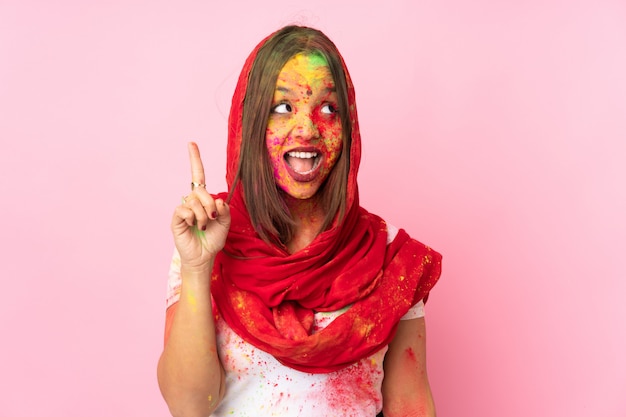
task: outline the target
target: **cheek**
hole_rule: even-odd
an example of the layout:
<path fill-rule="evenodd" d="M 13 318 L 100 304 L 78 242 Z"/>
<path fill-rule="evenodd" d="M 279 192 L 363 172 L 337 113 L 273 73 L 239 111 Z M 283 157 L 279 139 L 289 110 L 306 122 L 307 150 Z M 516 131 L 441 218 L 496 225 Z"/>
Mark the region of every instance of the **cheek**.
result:
<path fill-rule="evenodd" d="M 282 143 L 281 137 L 272 129 L 266 129 L 266 135 L 265 139 L 266 145 L 270 158 L 273 160 L 280 155 L 280 151 Z"/>
<path fill-rule="evenodd" d="M 265 138 L 267 147 L 268 146 L 276 146 L 280 144 L 280 137 L 275 123 L 270 123 L 272 124 L 268 124 L 268 126 L 266 129 Z"/>
<path fill-rule="evenodd" d="M 325 159 L 325 163 L 330 171 L 334 166 L 338 159 L 341 153 L 342 148 L 342 144 L 340 140 L 327 144 L 326 152 L 327 154 Z"/>
<path fill-rule="evenodd" d="M 341 152 L 342 146 L 342 132 L 341 125 L 337 123 L 321 123 L 318 128 L 322 137 L 324 138 L 324 147 L 327 154 L 326 162 L 332 165 Z"/>
<path fill-rule="evenodd" d="M 338 114 L 333 118 L 329 118 L 326 116 L 317 114 L 312 116 L 312 122 L 316 127 L 320 135 L 326 140 L 333 138 L 339 137 L 340 139 L 342 133 L 341 124 Z"/>

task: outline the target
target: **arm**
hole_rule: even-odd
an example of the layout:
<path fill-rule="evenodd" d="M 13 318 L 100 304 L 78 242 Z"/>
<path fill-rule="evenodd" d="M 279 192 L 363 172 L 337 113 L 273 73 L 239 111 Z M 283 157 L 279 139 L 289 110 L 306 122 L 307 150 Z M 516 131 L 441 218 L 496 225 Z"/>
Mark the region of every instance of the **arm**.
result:
<path fill-rule="evenodd" d="M 420 318 L 400 321 L 396 335 L 390 344 L 384 362 L 384 370 L 385 374 L 382 387 L 383 399 L 383 413 L 385 417 L 432 417 L 436 415 L 435 408 L 426 370 L 426 347 L 425 318 Z"/>
<path fill-rule="evenodd" d="M 208 274 L 187 273 L 183 270 L 183 281 L 180 301 L 168 308 L 166 315 L 166 325 L 165 346 L 158 364 L 157 373 L 159 385 L 163 396 L 173 416 L 178 417 L 208 416 L 219 404 L 224 394 L 224 371 L 217 354 L 215 328 L 211 304 Z"/>
<path fill-rule="evenodd" d="M 210 290 L 210 277 L 216 255 L 224 246 L 230 225 L 230 213 L 228 205 L 220 199 L 214 200 L 204 187 L 204 171 L 197 146 L 191 142 L 189 149 L 193 183 L 203 184 L 195 187 L 192 191 L 175 210 L 171 225 L 174 241 L 181 260 L 181 291 L 179 301 L 168 308 L 166 318 L 165 347 L 158 363 L 157 374 L 160 389 L 172 415 L 176 417 L 208 417 L 218 405 L 224 394 L 224 371 L 218 356 Z"/>

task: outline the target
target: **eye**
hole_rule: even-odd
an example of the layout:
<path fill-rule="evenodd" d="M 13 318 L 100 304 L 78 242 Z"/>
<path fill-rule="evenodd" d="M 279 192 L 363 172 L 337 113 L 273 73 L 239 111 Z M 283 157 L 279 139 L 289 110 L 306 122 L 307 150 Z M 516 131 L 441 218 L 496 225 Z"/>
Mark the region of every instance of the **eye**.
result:
<path fill-rule="evenodd" d="M 292 111 L 292 107 L 290 104 L 286 103 L 281 103 L 273 107 L 272 111 L 273 113 L 284 114 L 288 113 Z"/>
<path fill-rule="evenodd" d="M 335 106 L 331 104 L 324 104 L 321 109 L 321 113 L 326 114 L 333 114 L 337 113 L 337 110 Z"/>

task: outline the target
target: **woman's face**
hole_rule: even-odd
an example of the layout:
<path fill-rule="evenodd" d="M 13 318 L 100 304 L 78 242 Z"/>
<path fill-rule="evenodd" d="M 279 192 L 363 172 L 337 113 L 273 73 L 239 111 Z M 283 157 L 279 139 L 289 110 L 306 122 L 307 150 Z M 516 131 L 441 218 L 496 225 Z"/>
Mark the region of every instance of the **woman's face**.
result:
<path fill-rule="evenodd" d="M 307 199 L 314 196 L 331 171 L 342 151 L 342 128 L 338 110 L 337 95 L 333 78 L 326 62 L 321 56 L 298 54 L 290 59 L 279 73 L 273 99 L 272 108 L 266 130 L 266 144 L 274 173 L 275 181 L 281 189 L 294 198 Z"/>

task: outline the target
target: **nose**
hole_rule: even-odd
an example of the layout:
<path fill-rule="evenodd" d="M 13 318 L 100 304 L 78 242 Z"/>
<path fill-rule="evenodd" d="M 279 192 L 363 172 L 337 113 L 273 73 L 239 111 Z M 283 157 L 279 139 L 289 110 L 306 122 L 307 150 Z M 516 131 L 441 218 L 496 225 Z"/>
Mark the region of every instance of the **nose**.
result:
<path fill-rule="evenodd" d="M 297 117 L 296 123 L 294 131 L 296 137 L 305 140 L 315 140 L 319 138 L 320 134 L 317 126 L 312 117 L 310 113 L 305 112 L 301 112 L 302 114 Z"/>

